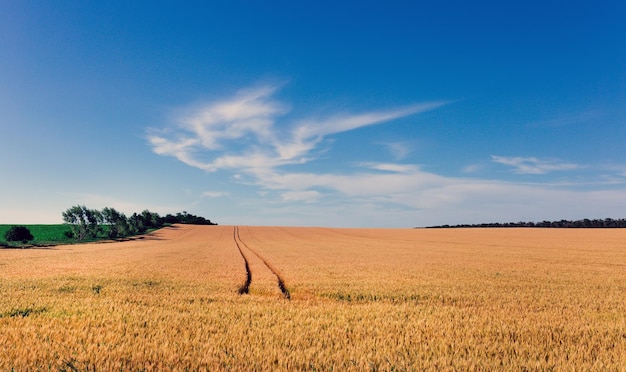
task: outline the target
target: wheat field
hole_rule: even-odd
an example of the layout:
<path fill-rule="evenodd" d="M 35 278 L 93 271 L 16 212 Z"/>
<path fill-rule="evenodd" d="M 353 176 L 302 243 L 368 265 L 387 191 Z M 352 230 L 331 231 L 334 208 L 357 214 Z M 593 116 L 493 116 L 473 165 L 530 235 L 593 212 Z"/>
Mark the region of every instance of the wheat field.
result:
<path fill-rule="evenodd" d="M 133 370 L 619 370 L 626 370 L 626 229 L 353 229 L 174 225 L 129 242 L 64 246 L 48 249 L 0 249 L 0 370 Z"/>

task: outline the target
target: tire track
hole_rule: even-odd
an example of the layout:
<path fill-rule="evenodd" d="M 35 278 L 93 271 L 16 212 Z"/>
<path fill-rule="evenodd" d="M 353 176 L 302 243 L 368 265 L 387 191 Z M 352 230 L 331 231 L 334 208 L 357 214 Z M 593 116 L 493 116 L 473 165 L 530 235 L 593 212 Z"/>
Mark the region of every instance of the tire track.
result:
<path fill-rule="evenodd" d="M 241 238 L 239 234 L 239 228 L 237 225 L 234 232 L 236 236 L 236 243 L 238 239 L 241 244 L 247 249 L 260 259 L 264 264 L 274 275 L 277 279 L 277 283 L 280 290 L 284 297 L 289 300 L 291 299 L 290 293 L 286 287 L 285 282 L 282 276 L 278 270 L 268 261 L 257 252 L 253 249 L 248 246 Z M 238 243 L 237 244 L 243 257 L 244 255 Z M 246 266 L 248 270 L 247 261 L 244 256 L 244 260 L 246 260 Z M 249 273 L 250 282 L 251 281 L 251 277 Z"/>
<path fill-rule="evenodd" d="M 238 292 L 241 296 L 243 294 L 248 294 L 249 292 L 250 285 L 252 281 L 252 276 L 248 259 L 244 253 L 237 239 L 239 235 L 239 230 L 238 226 L 235 226 L 233 232 L 233 238 L 238 249 L 244 261 L 246 273 L 246 280 L 244 284 L 239 287 Z"/>

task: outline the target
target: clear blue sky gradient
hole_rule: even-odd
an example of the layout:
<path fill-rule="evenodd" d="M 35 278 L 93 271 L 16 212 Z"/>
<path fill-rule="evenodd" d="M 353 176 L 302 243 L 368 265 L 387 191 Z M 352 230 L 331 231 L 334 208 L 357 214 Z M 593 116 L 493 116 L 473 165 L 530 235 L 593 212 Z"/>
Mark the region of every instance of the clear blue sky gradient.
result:
<path fill-rule="evenodd" d="M 126 213 L 148 209 L 163 214 L 185 210 L 223 224 L 406 227 L 466 223 L 617 217 L 626 217 L 626 5 L 623 1 L 575 2 L 360 2 L 160 2 L 7 1 L 0 3 L 0 223 L 60 223 L 62 210 L 80 203 L 92 208 L 114 207 Z"/>

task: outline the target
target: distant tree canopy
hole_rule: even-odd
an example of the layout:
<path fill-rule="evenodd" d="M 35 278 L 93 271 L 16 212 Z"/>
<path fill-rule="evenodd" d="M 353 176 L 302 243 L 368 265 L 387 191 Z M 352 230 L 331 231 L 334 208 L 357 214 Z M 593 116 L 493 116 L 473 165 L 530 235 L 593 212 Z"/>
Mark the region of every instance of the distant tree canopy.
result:
<path fill-rule="evenodd" d="M 11 242 L 20 241 L 25 243 L 35 238 L 33 236 L 27 227 L 23 226 L 13 226 L 6 231 L 4 236 L 6 240 Z"/>
<path fill-rule="evenodd" d="M 177 213 L 176 215 L 168 214 L 163 218 L 164 222 L 172 224 L 175 223 L 189 224 L 200 225 L 217 225 L 208 220 L 203 217 L 190 214 L 185 211 Z"/>
<path fill-rule="evenodd" d="M 85 206 L 78 206 L 78 205 L 70 208 L 62 213 L 64 222 L 71 225 L 72 231 L 77 240 L 83 240 L 89 238 L 96 238 L 101 229 L 100 223 L 102 220 L 102 215 L 99 211 L 86 208 Z"/>
<path fill-rule="evenodd" d="M 519 222 L 497 223 L 466 224 L 431 226 L 427 228 L 470 228 L 493 227 L 497 228 L 518 227 L 558 228 L 626 228 L 626 219 L 618 219 L 606 218 L 604 219 L 586 219 L 570 221 L 570 220 L 551 221 L 533 222 Z"/>
<path fill-rule="evenodd" d="M 173 215 L 169 214 L 164 217 L 159 216 L 159 214 L 145 210 L 140 213 L 133 213 L 130 217 L 126 217 L 124 213 L 118 211 L 113 208 L 106 207 L 101 211 L 87 208 L 83 205 L 78 205 L 70 208 L 62 213 L 64 222 L 70 225 L 72 230 L 72 236 L 78 240 L 95 239 L 102 237 L 114 238 L 118 238 L 135 235 L 142 234 L 151 229 L 157 229 L 169 224 L 179 223 L 188 224 L 217 225 L 207 219 L 184 212 Z"/>

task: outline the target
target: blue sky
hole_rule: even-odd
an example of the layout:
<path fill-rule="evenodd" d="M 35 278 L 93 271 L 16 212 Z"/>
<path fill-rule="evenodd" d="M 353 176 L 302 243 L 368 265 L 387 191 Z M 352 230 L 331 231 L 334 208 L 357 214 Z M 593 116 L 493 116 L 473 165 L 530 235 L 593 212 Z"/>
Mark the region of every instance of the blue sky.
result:
<path fill-rule="evenodd" d="M 159 2 L 8 1 L 0 3 L 0 162 L 0 223 L 60 223 L 62 210 L 80 203 L 92 208 L 114 207 L 128 214 L 146 208 L 163 214 L 185 210 L 223 224 L 371 227 L 407 227 L 443 224 L 618 217 L 626 217 L 626 6 L 620 1 L 592 2 L 368 2 Z"/>

